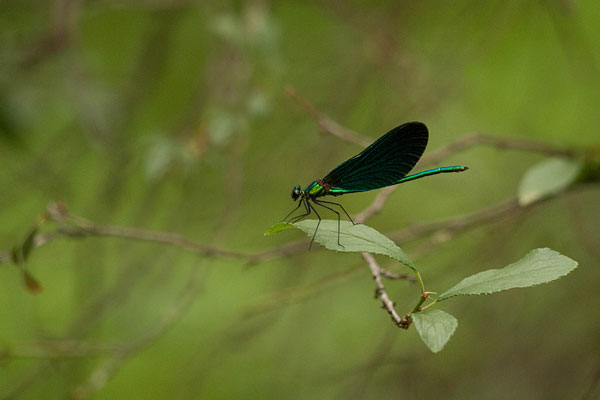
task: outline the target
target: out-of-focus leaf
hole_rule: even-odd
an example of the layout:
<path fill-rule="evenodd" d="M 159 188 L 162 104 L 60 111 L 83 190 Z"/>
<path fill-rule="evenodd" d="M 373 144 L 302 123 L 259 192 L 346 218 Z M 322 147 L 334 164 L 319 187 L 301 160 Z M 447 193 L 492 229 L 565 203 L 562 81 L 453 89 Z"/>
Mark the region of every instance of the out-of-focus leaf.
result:
<path fill-rule="evenodd" d="M 254 91 L 249 97 L 247 101 L 247 105 L 248 113 L 253 116 L 263 116 L 268 114 L 271 107 L 270 100 L 264 92 L 258 91 Z"/>
<path fill-rule="evenodd" d="M 37 233 L 39 229 L 39 224 L 33 228 L 27 236 L 22 246 L 21 247 L 22 261 L 27 261 L 28 258 L 31 252 L 34 247 L 34 240 Z"/>
<path fill-rule="evenodd" d="M 39 293 L 44 290 L 43 289 L 42 285 L 40 284 L 38 280 L 31 275 L 28 271 L 24 269 L 23 272 L 23 277 L 25 285 L 28 291 L 35 294 Z"/>
<path fill-rule="evenodd" d="M 241 22 L 233 15 L 228 13 L 216 16 L 213 20 L 211 26 L 213 32 L 214 32 L 222 38 L 230 41 L 234 43 L 239 44 L 243 42 L 244 36 L 242 27 Z"/>
<path fill-rule="evenodd" d="M 223 146 L 227 145 L 235 134 L 240 131 L 243 124 L 238 119 L 235 114 L 224 110 L 215 110 L 211 116 L 208 126 L 210 139 L 211 143 L 217 146 Z"/>
<path fill-rule="evenodd" d="M 344 252 L 366 252 L 386 255 L 399 261 L 414 270 L 415 266 L 408 258 L 401 248 L 388 238 L 371 227 L 361 224 L 353 224 L 348 221 L 341 221 L 339 240 L 342 246 L 338 245 L 338 220 L 322 220 L 315 237 L 315 241 L 328 249 Z M 310 238 L 314 234 L 318 221 L 316 220 L 304 220 L 296 223 L 290 223 L 284 222 L 276 224 L 269 229 L 265 234 L 270 234 L 294 227 L 304 231 Z"/>
<path fill-rule="evenodd" d="M 442 350 L 443 348 L 457 328 L 458 323 L 457 319 L 450 314 L 443 311 L 434 309 L 432 310 L 412 314 L 412 318 L 419 334 L 424 342 L 432 352 L 436 353 Z"/>
<path fill-rule="evenodd" d="M 578 177 L 582 167 L 581 161 L 570 159 L 554 157 L 543 161 L 535 165 L 528 170 L 521 181 L 519 188 L 518 195 L 519 204 L 525 206 L 533 203 L 546 197 L 561 191 L 574 182 Z"/>
<path fill-rule="evenodd" d="M 173 162 L 175 156 L 176 150 L 173 142 L 165 137 L 157 136 L 147 151 L 145 159 L 145 168 L 146 176 L 150 179 L 158 179 L 165 175 L 165 174 Z"/>
<path fill-rule="evenodd" d="M 553 250 L 546 248 L 533 250 L 516 262 L 501 269 L 495 269 L 484 271 L 466 278 L 438 297 L 438 302 L 458 295 L 471 295 L 488 294 L 514 288 L 524 288 L 552 281 L 568 274 L 578 266 L 577 262 Z"/>

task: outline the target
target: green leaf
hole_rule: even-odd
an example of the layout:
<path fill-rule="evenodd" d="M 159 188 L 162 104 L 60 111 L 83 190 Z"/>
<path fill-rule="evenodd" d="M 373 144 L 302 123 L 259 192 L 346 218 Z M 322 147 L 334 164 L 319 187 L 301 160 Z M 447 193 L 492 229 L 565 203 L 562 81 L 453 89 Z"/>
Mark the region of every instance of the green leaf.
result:
<path fill-rule="evenodd" d="M 264 234 L 265 235 L 270 235 L 287 229 L 294 228 L 296 227 L 291 223 L 287 222 L 280 222 L 276 224 L 275 224 L 268 229 Z"/>
<path fill-rule="evenodd" d="M 514 288 L 524 288 L 552 281 L 568 274 L 578 266 L 577 262 L 553 250 L 546 248 L 533 250 L 516 262 L 501 269 L 495 269 L 484 271 L 466 278 L 440 296 L 437 300 L 441 301 L 457 295 L 471 295 L 488 294 Z"/>
<path fill-rule="evenodd" d="M 399 261 L 415 271 L 415 266 L 408 258 L 401 248 L 388 238 L 371 227 L 361 224 L 353 224 L 348 221 L 341 221 L 339 240 L 342 246 L 338 245 L 338 220 L 322 220 L 315 237 L 315 241 L 328 249 L 344 252 L 366 252 L 385 255 Z M 266 235 L 278 232 L 293 227 L 295 227 L 303 231 L 310 237 L 314 234 L 318 221 L 316 220 L 305 220 L 295 223 L 282 222 L 274 225 L 264 233 Z"/>
<path fill-rule="evenodd" d="M 432 310 L 412 314 L 412 318 L 419 334 L 424 342 L 432 352 L 436 353 L 442 350 L 445 345 L 455 331 L 458 325 L 457 319 L 453 316 L 443 311 L 434 309 Z"/>
<path fill-rule="evenodd" d="M 533 203 L 553 194 L 557 193 L 564 189 L 574 182 L 580 174 L 582 167 L 582 163 L 576 160 L 563 158 L 554 157 L 545 160 L 535 165 L 528 170 L 521 181 L 518 192 L 518 198 L 520 206 L 525 206 Z"/>

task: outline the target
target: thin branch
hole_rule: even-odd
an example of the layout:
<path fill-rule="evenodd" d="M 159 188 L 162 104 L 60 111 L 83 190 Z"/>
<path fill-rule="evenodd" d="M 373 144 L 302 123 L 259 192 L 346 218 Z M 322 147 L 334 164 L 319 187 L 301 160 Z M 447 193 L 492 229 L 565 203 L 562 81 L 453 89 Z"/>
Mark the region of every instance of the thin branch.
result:
<path fill-rule="evenodd" d="M 558 156 L 573 157 L 579 154 L 578 150 L 550 145 L 538 141 L 522 138 L 516 138 L 498 137 L 482 133 L 472 133 L 461 138 L 435 151 L 425 155 L 421 159 L 420 164 L 425 165 L 437 163 L 456 153 L 463 151 L 475 146 L 481 145 L 504 150 L 513 150 L 538 153 L 551 156 Z M 328 116 L 319 110 L 305 97 L 297 93 L 294 87 L 288 86 L 284 91 L 288 96 L 294 100 L 313 117 L 324 132 L 331 134 L 349 143 L 356 144 L 363 147 L 366 147 L 371 144 L 373 140 L 345 127 Z"/>
<path fill-rule="evenodd" d="M 390 271 L 380 267 L 380 275 L 388 279 L 393 280 L 407 280 L 413 282 L 417 281 L 417 280 L 414 276 L 407 274 L 402 274 L 394 273 Z"/>
<path fill-rule="evenodd" d="M 399 316 L 395 309 L 395 304 L 389 297 L 381 278 L 381 269 L 374 258 L 370 253 L 363 252 L 362 255 L 367 262 L 376 285 L 376 297 L 380 299 L 382 306 L 388 313 L 391 317 L 392 321 L 398 326 L 406 330 L 410 324 L 410 321 L 403 317 Z"/>
<path fill-rule="evenodd" d="M 250 258 L 248 254 L 234 251 L 225 250 L 191 241 L 180 235 L 173 233 L 153 231 L 141 229 L 99 224 L 70 213 L 64 204 L 58 203 L 53 203 L 48 208 L 48 214 L 51 219 L 55 221 L 63 224 L 57 231 L 63 235 L 73 237 L 99 236 L 116 237 L 146 241 L 167 244 L 183 248 L 187 250 L 207 256 L 215 256 L 242 259 Z"/>
<path fill-rule="evenodd" d="M 314 107 L 312 103 L 304 97 L 297 93 L 293 87 L 289 86 L 284 89 L 284 93 L 294 100 L 311 115 L 314 117 L 322 131 L 329 133 L 347 142 L 359 145 L 359 146 L 366 147 L 372 143 L 372 139 L 363 136 L 341 125 Z"/>
<path fill-rule="evenodd" d="M 21 60 L 21 67 L 26 69 L 34 66 L 43 61 L 50 56 L 55 54 L 67 48 L 72 41 L 76 30 L 82 5 L 82 0 L 59 0 L 54 2 L 53 17 L 53 22 L 48 31 L 43 34 L 45 35 L 41 38 L 28 49 Z"/>
<path fill-rule="evenodd" d="M 124 345 L 116 343 L 93 342 L 87 341 L 68 339 L 62 339 L 58 340 L 45 340 L 21 343 L 17 342 L 13 342 L 9 345 L 5 345 L 0 351 L 0 360 L 9 359 L 61 359 L 100 356 L 112 353 L 118 353 L 120 348 Z"/>
<path fill-rule="evenodd" d="M 381 190 L 372 203 L 354 217 L 354 221 L 357 223 L 365 223 L 369 219 L 380 212 L 383 208 L 387 199 L 397 188 L 397 186 L 389 186 Z"/>
<path fill-rule="evenodd" d="M 496 205 L 495 205 L 470 213 L 451 218 L 441 221 L 413 225 L 398 231 L 389 233 L 389 235 L 396 243 L 404 243 L 422 238 L 426 236 L 434 237 L 436 241 L 441 242 L 448 241 L 445 238 L 452 234 L 469 228 L 473 228 L 516 213 L 520 210 L 529 207 L 533 207 L 537 202 L 525 207 L 520 206 L 517 199 L 512 199 Z"/>
<path fill-rule="evenodd" d="M 464 137 L 422 157 L 421 163 L 426 165 L 437 163 L 457 153 L 468 149 L 475 146 L 486 146 L 503 150 L 512 150 L 537 153 L 549 156 L 556 156 L 575 157 L 578 153 L 575 149 L 553 146 L 541 142 L 523 138 L 516 138 L 498 137 L 481 133 L 474 133 Z"/>

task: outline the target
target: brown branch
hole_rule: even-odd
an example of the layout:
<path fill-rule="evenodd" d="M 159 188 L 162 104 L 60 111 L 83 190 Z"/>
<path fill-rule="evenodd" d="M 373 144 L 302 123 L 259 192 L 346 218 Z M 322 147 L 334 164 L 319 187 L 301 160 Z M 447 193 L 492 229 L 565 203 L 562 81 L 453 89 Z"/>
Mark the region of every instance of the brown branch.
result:
<path fill-rule="evenodd" d="M 503 218 L 516 213 L 523 209 L 533 206 L 538 203 L 534 203 L 530 206 L 524 207 L 520 206 L 517 199 L 512 199 L 505 202 L 466 214 L 444 220 L 410 226 L 398 231 L 389 233 L 389 235 L 396 243 L 405 243 L 410 241 L 419 239 L 425 236 L 435 237 L 438 242 L 446 241 L 444 237 L 469 228 L 473 228 L 495 220 Z"/>
<path fill-rule="evenodd" d="M 372 203 L 359 213 L 355 215 L 354 220 L 357 223 L 365 223 L 369 219 L 382 210 L 388 197 L 397 189 L 397 186 L 389 186 L 381 190 Z"/>
<path fill-rule="evenodd" d="M 379 298 L 382 304 L 382 308 L 386 310 L 395 324 L 400 327 L 406 329 L 410 323 L 405 317 L 400 317 L 395 309 L 395 304 L 389 297 L 381 278 L 381 269 L 374 258 L 370 253 L 364 252 L 361 254 L 369 266 L 372 275 L 376 285 L 376 298 Z"/>
<path fill-rule="evenodd" d="M 0 360 L 9 359 L 61 359 L 100 356 L 112 353 L 117 353 L 122 345 L 117 343 L 108 343 L 87 341 L 68 339 L 61 339 L 57 340 L 44 340 L 28 342 L 13 342 L 9 345 L 5 345 L 0 351 Z"/>
<path fill-rule="evenodd" d="M 45 35 L 41 38 L 28 49 L 21 60 L 21 67 L 25 69 L 31 68 L 43 61 L 47 58 L 67 48 L 72 41 L 76 30 L 82 5 L 82 0 L 59 0 L 53 3 L 53 22 L 48 31 L 43 34 Z"/>
<path fill-rule="evenodd" d="M 363 136 L 341 125 L 314 107 L 312 103 L 304 97 L 297 93 L 293 87 L 289 86 L 284 89 L 284 93 L 294 100 L 311 115 L 313 116 L 322 131 L 329 133 L 347 142 L 359 145 L 359 146 L 366 147 L 372 143 L 372 139 Z"/>
<path fill-rule="evenodd" d="M 281 257 L 285 257 L 306 252 L 306 243 L 302 240 L 294 241 L 278 247 L 255 253 L 246 253 L 221 249 L 192 241 L 174 233 L 143 230 L 98 224 L 69 213 L 64 205 L 59 203 L 49 205 L 49 217 L 59 223 L 59 228 L 55 231 L 38 234 L 33 244 L 38 247 L 64 236 L 80 238 L 109 236 L 172 245 L 201 255 L 235 259 L 252 263 L 258 263 Z M 514 215 L 524 208 L 518 205 L 516 200 L 509 201 L 467 214 L 445 220 L 410 226 L 404 229 L 388 234 L 398 245 L 411 241 L 427 237 L 438 243 L 445 241 L 449 234 L 455 234 L 495 220 Z M 0 252 L 0 263 L 11 261 L 11 251 Z M 394 274 L 384 272 L 383 276 L 392 279 L 407 279 L 405 274 L 400 278 L 393 278 Z M 361 218 L 356 221 L 363 221 L 367 218 Z M 539 203 L 533 203 L 529 208 Z"/>
<path fill-rule="evenodd" d="M 417 281 L 417 280 L 414 276 L 407 274 L 402 274 L 394 273 L 390 271 L 380 267 L 380 275 L 388 279 L 393 280 L 407 280 L 413 282 Z"/>
<path fill-rule="evenodd" d="M 497 137 L 481 133 L 475 133 L 463 137 L 458 140 L 443 147 L 422 157 L 421 163 L 426 165 L 437 163 L 456 153 L 463 151 L 475 146 L 486 146 L 503 150 L 512 150 L 537 153 L 552 156 L 556 156 L 575 157 L 579 152 L 574 149 L 553 146 L 540 142 L 523 138 L 517 138 Z"/>
<path fill-rule="evenodd" d="M 572 157 L 577 156 L 580 152 L 574 149 L 554 146 L 537 141 L 523 138 L 516 138 L 498 137 L 481 133 L 474 133 L 465 136 L 441 148 L 422 157 L 420 164 L 425 165 L 437 163 L 456 153 L 466 150 L 472 147 L 481 145 L 504 150 L 513 150 L 538 153 L 551 156 L 559 156 Z M 324 132 L 331 134 L 347 142 L 366 147 L 371 144 L 373 140 L 345 127 L 316 108 L 308 99 L 301 95 L 293 87 L 289 86 L 284 89 L 284 93 L 294 100 L 313 117 Z"/>
<path fill-rule="evenodd" d="M 249 259 L 249 254 L 222 249 L 191 241 L 178 234 L 140 229 L 99 224 L 70 213 L 64 204 L 60 203 L 53 203 L 48 208 L 48 214 L 49 218 L 57 222 L 61 223 L 58 232 L 63 235 L 73 237 L 102 236 L 109 237 L 116 237 L 167 244 L 182 248 L 206 256 L 213 256 L 242 259 Z"/>
<path fill-rule="evenodd" d="M 74 238 L 99 237 L 114 237 L 172 245 L 201 255 L 244 260 L 251 262 L 263 261 L 273 257 L 277 254 L 286 255 L 295 250 L 295 245 L 290 245 L 288 249 L 283 249 L 279 251 L 269 251 L 253 254 L 223 249 L 192 241 L 176 233 L 164 232 L 101 224 L 89 220 L 70 213 L 65 204 L 61 203 L 51 203 L 47 208 L 47 218 L 60 224 L 56 231 L 35 235 L 34 247 L 39 247 L 63 236 Z M 12 251 L 0 252 L 0 263 L 12 261 Z"/>

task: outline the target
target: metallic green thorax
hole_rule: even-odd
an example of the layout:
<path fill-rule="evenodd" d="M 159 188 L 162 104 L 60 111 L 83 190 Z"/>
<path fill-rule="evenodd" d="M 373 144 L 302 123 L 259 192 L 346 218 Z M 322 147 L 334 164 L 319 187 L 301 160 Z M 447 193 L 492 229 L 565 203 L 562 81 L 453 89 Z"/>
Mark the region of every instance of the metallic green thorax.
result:
<path fill-rule="evenodd" d="M 312 199 L 327 195 L 331 195 L 335 196 L 340 195 L 346 193 L 350 193 L 346 190 L 337 188 L 332 188 L 325 184 L 322 179 L 318 179 L 314 181 L 303 190 L 300 190 L 300 196 L 312 198 Z"/>
<path fill-rule="evenodd" d="M 303 191 L 305 195 L 309 195 L 308 196 L 313 198 L 322 196 L 326 194 L 326 190 L 325 187 L 316 180 L 315 180 Z"/>

